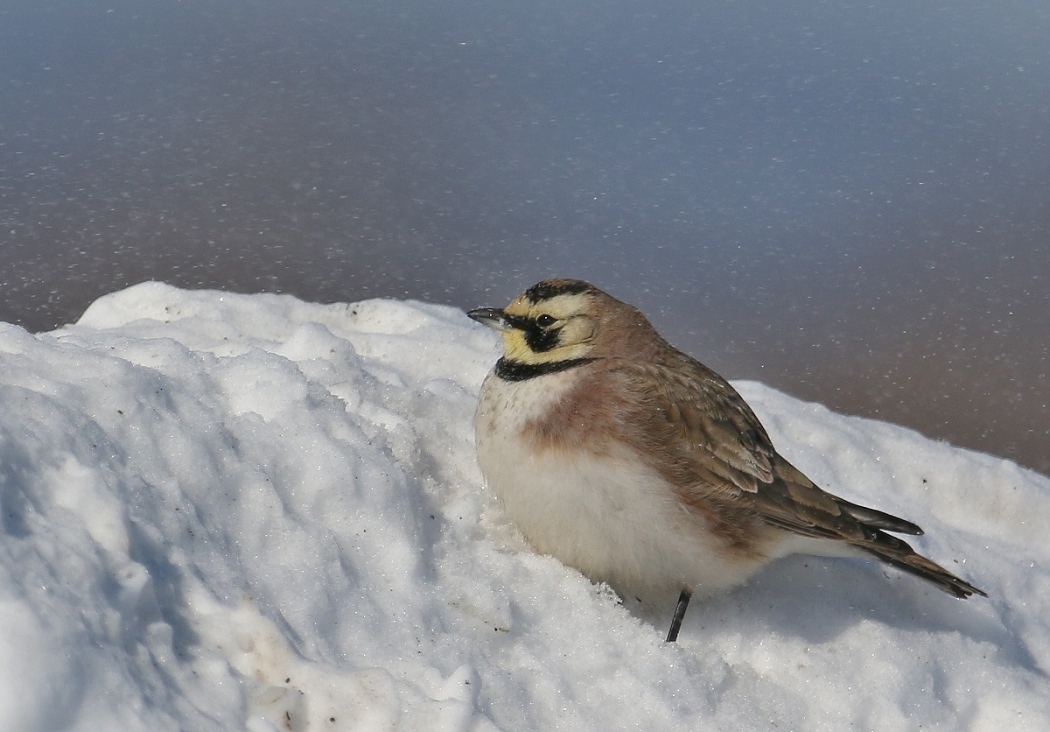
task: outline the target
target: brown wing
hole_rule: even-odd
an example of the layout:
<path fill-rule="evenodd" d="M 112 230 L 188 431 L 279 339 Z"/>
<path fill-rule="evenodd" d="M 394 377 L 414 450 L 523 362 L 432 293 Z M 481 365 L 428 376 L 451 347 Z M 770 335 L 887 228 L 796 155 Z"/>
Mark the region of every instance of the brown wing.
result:
<path fill-rule="evenodd" d="M 777 454 L 762 424 L 740 395 L 720 376 L 682 353 L 669 363 L 632 362 L 619 365 L 616 369 L 628 382 L 633 399 L 623 407 L 629 411 L 626 428 L 633 431 L 632 440 L 645 445 L 644 454 L 651 456 L 651 465 L 677 487 L 684 502 L 711 516 L 731 516 L 734 522 L 755 525 L 757 521 L 808 536 L 850 539 L 861 539 L 856 520 L 844 513 L 837 499 L 819 488 Z M 911 526 L 901 522 L 900 529 Z"/>
<path fill-rule="evenodd" d="M 655 443 L 656 452 L 671 453 L 672 461 L 679 469 L 696 470 L 701 480 L 707 478 L 728 492 L 756 493 L 760 485 L 771 483 L 774 479 L 775 450 L 764 428 L 747 404 L 725 380 L 699 363 L 682 355 L 683 360 L 672 364 L 628 362 L 616 369 L 630 382 L 627 392 L 634 396 L 629 406 L 631 423 L 643 430 L 642 438 Z"/>
<path fill-rule="evenodd" d="M 651 464 L 678 488 L 683 501 L 706 516 L 715 530 L 726 536 L 728 543 L 748 550 L 748 539 L 757 525 L 771 526 L 805 536 L 844 541 L 873 554 L 884 561 L 927 580 L 959 598 L 984 593 L 918 554 L 905 542 L 884 532 L 922 535 L 921 527 L 895 516 L 846 501 L 821 489 L 777 453 L 756 415 L 731 385 L 711 370 L 682 353 L 669 363 L 628 363 L 615 368 L 626 379 L 635 398 L 625 407 L 633 439 L 645 445 L 645 453 L 654 457 Z"/>

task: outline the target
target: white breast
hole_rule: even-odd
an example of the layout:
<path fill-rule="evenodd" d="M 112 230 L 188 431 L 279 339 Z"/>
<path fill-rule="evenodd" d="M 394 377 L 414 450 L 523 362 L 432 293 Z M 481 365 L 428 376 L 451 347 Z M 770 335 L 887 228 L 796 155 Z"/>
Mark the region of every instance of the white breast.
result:
<path fill-rule="evenodd" d="M 479 464 L 488 485 L 503 502 L 509 517 L 538 551 L 555 557 L 596 581 L 606 581 L 622 592 L 643 596 L 687 587 L 703 595 L 744 582 L 763 562 L 757 559 L 746 560 L 726 554 L 708 531 L 701 518 L 684 508 L 661 477 L 638 460 L 627 446 L 610 456 L 578 450 L 538 450 L 521 436 L 529 420 L 540 420 L 561 401 L 576 377 L 571 370 L 511 383 L 490 374 L 482 388 L 475 423 Z"/>

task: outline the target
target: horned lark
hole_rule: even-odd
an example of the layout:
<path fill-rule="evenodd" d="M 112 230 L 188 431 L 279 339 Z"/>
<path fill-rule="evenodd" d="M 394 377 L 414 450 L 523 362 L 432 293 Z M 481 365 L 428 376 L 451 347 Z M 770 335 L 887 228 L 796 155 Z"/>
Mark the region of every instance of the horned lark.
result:
<path fill-rule="evenodd" d="M 622 592 L 642 596 L 678 591 L 679 595 L 667 640 L 675 640 L 691 595 L 709 595 L 742 583 L 769 561 L 794 553 L 840 556 L 872 555 L 959 598 L 985 593 L 924 557 L 891 533 L 921 535 L 919 526 L 881 511 L 854 504 L 822 490 L 777 453 L 760 421 L 738 393 L 719 375 L 665 342 L 639 310 L 580 280 L 554 279 L 535 284 L 505 308 L 479 308 L 467 315 L 502 333 L 504 353 L 482 385 L 475 421 L 478 460 L 485 480 L 504 505 L 508 515 L 535 548 Z"/>

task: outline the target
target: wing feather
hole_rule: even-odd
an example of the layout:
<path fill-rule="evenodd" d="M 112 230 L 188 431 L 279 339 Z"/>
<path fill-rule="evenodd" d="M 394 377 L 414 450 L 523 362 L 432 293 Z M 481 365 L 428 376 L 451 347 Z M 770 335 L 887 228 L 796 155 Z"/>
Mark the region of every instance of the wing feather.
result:
<path fill-rule="evenodd" d="M 862 543 L 873 540 L 878 529 L 921 534 L 919 527 L 894 516 L 853 504 L 824 491 L 777 453 L 762 423 L 735 389 L 713 371 L 685 355 L 679 353 L 673 362 L 626 362 L 618 367 L 630 382 L 635 395 L 646 394 L 647 399 L 632 399 L 630 420 L 638 426 L 647 445 L 646 452 L 655 456 L 652 466 L 664 471 L 670 483 L 678 487 L 687 503 L 698 506 L 713 502 L 720 516 L 728 511 L 739 521 L 757 518 L 765 524 L 806 536 Z"/>
<path fill-rule="evenodd" d="M 919 526 L 881 511 L 854 504 L 821 489 L 777 453 L 756 415 L 729 383 L 698 362 L 678 352 L 667 361 L 624 362 L 613 370 L 631 398 L 620 405 L 624 412 L 623 426 L 632 441 L 643 446 L 640 454 L 675 487 L 684 503 L 705 516 L 713 533 L 722 536 L 728 546 L 744 552 L 760 551 L 761 527 L 784 530 L 803 536 L 846 542 L 906 572 L 911 573 L 960 598 L 986 593 L 914 551 L 910 545 L 886 531 L 917 535 L 923 534 Z"/>

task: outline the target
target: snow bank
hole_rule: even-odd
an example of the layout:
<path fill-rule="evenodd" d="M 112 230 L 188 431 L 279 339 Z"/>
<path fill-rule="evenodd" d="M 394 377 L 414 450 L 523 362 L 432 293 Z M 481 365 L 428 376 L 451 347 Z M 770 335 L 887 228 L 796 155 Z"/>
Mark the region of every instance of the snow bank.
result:
<path fill-rule="evenodd" d="M 895 426 L 837 415 L 749 382 L 738 384 L 786 455 L 822 485 L 847 497 L 908 517 L 926 528 L 921 549 L 989 592 L 990 600 L 959 601 L 869 561 L 792 558 L 776 564 L 743 588 L 690 610 L 678 645 L 661 642 L 670 609 L 625 607 L 607 590 L 525 547 L 483 488 L 474 460 L 471 419 L 479 383 L 497 355 L 493 335 L 453 309 L 418 303 L 379 301 L 324 306 L 279 296 L 187 292 L 151 282 L 100 299 L 76 325 L 43 336 L 0 325 L 0 730 L 328 730 L 903 729 L 1044 730 L 1050 727 L 1050 481 L 1009 462 L 952 448 Z"/>

